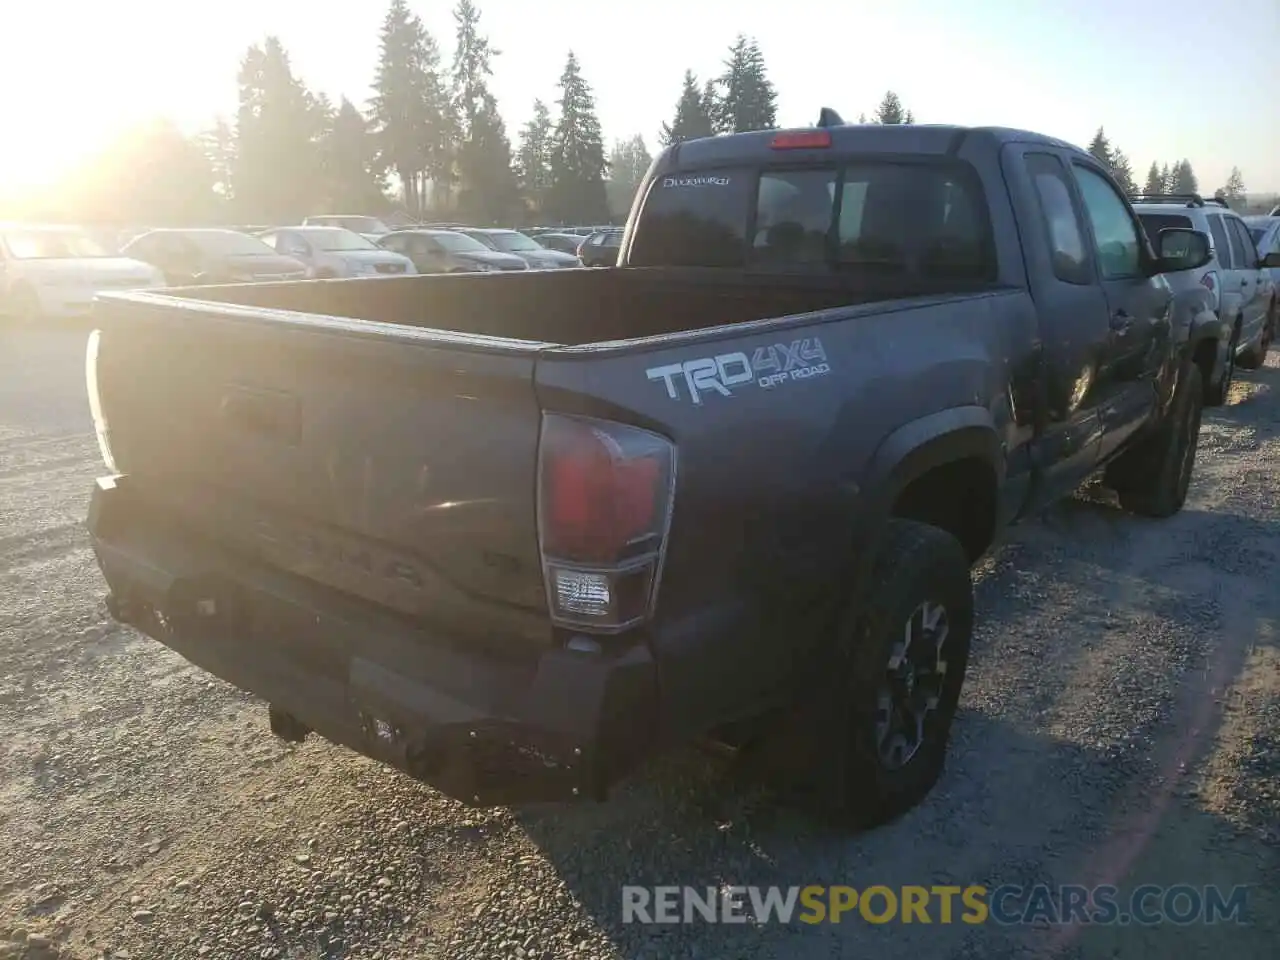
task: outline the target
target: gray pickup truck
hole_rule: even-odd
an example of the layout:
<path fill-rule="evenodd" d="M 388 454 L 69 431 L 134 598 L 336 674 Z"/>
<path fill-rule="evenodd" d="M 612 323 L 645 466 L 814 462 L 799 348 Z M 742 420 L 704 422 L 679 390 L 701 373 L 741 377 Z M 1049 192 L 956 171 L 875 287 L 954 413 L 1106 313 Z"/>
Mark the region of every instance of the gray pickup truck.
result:
<path fill-rule="evenodd" d="M 94 487 L 88 524 L 114 616 L 268 703 L 272 731 L 291 740 L 316 732 L 478 805 L 603 795 L 646 757 L 670 745 L 718 738 L 752 754 L 785 735 L 816 749 L 786 780 L 846 822 L 881 823 L 920 802 L 939 775 L 965 672 L 974 618 L 970 569 L 1005 526 L 1040 510 L 1101 470 L 1128 510 L 1164 518 L 1183 506 L 1195 456 L 1206 376 L 1220 330 L 1176 327 L 1166 274 L 1206 263 L 1210 240 L 1192 229 L 1163 230 L 1153 246 L 1109 174 L 1079 148 L 1028 132 L 936 126 L 843 126 L 826 113 L 817 127 L 692 140 L 666 149 L 638 193 L 615 269 L 231 285 L 101 296 L 87 360 L 89 397 L 108 473 Z"/>

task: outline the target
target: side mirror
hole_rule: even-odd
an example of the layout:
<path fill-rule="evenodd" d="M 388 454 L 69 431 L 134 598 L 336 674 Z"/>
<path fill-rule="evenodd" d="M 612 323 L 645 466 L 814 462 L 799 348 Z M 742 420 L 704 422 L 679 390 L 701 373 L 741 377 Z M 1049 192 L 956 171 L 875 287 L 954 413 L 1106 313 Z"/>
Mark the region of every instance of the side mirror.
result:
<path fill-rule="evenodd" d="M 1209 235 L 1193 229 L 1177 227 L 1164 229 L 1159 232 L 1157 240 L 1157 261 L 1155 267 L 1155 273 L 1170 273 L 1196 269 L 1209 263 L 1212 257 Z"/>
<path fill-rule="evenodd" d="M 1261 259 L 1261 265 L 1263 268 L 1276 269 L 1280 269 L 1280 252 L 1271 252 Z"/>

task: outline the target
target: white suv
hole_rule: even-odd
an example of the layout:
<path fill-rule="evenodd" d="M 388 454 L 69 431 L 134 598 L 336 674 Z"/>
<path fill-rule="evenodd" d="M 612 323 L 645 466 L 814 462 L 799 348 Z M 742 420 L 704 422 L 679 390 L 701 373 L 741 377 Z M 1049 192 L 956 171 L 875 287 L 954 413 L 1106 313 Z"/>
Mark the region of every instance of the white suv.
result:
<path fill-rule="evenodd" d="M 1212 260 L 1199 270 L 1167 275 L 1167 279 L 1176 294 L 1189 285 L 1198 285 L 1208 291 L 1210 306 L 1221 320 L 1231 324 L 1231 343 L 1224 380 L 1229 383 L 1235 361 L 1244 369 L 1255 369 L 1263 364 L 1273 336 L 1271 306 L 1274 297 L 1272 277 L 1262 266 L 1260 256 L 1245 222 L 1221 200 L 1192 194 L 1169 194 L 1165 195 L 1140 195 L 1131 198 L 1134 208 L 1153 244 L 1161 229 L 1189 226 L 1211 237 Z"/>

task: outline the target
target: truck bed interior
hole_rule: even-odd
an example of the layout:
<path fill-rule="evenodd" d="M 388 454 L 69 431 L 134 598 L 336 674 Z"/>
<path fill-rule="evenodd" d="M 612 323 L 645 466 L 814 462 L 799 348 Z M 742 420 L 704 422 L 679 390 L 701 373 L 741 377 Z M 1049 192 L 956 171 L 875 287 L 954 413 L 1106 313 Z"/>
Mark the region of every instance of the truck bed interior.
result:
<path fill-rule="evenodd" d="M 451 275 L 239 285 L 183 289 L 174 295 L 200 300 L 294 311 L 571 346 L 660 335 L 902 297 L 962 291 L 953 284 L 924 285 L 900 280 L 867 281 L 827 276 L 753 276 L 749 274 L 663 268 L 614 268 L 479 275 Z"/>

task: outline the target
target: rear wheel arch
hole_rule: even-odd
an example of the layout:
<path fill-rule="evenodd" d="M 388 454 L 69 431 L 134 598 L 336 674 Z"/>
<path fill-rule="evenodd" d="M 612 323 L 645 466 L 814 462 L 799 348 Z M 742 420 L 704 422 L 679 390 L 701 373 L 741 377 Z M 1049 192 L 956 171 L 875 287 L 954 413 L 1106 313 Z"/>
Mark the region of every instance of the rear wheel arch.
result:
<path fill-rule="evenodd" d="M 909 423 L 891 433 L 877 450 L 868 479 L 879 490 L 885 516 L 922 522 L 951 532 L 961 542 L 972 562 L 982 555 L 993 542 L 999 509 L 999 491 L 1004 475 L 1004 450 L 990 410 L 974 406 L 949 409 Z"/>

